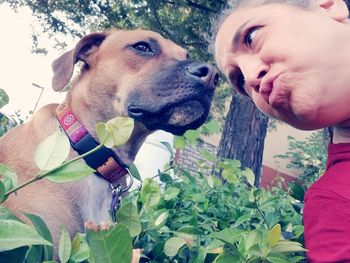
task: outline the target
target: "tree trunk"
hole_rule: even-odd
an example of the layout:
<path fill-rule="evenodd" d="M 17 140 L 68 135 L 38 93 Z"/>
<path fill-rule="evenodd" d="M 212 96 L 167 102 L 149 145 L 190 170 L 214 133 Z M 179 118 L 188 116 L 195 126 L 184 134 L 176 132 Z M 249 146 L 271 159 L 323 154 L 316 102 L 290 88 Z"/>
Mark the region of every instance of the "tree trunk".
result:
<path fill-rule="evenodd" d="M 258 188 L 260 182 L 262 161 L 265 137 L 267 131 L 268 117 L 261 113 L 250 100 L 238 97 L 234 95 L 231 102 L 228 114 L 227 115 L 221 139 L 219 145 L 217 156 L 222 158 L 235 159 L 239 160 L 243 169 L 247 167 L 253 170 L 255 177 L 255 184 Z"/>

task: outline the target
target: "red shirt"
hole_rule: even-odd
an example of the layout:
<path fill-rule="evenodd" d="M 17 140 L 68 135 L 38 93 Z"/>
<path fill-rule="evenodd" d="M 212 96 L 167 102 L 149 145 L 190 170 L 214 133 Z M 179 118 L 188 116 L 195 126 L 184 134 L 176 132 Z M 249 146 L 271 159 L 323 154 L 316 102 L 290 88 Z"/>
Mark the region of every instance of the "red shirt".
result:
<path fill-rule="evenodd" d="M 307 255 L 309 262 L 350 262 L 350 143 L 342 144 L 329 144 L 328 149 L 328 159 L 325 174 L 310 187 L 305 196 L 305 204 L 303 213 L 305 245 L 308 250 Z"/>

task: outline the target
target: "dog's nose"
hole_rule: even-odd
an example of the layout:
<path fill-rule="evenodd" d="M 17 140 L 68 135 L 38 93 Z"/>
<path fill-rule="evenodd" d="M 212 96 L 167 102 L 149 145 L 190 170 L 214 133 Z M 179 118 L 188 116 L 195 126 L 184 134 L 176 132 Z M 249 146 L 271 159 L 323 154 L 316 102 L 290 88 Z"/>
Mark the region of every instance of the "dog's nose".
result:
<path fill-rule="evenodd" d="M 219 77 L 218 70 L 210 64 L 202 62 L 192 62 L 191 64 L 187 65 L 186 69 L 191 75 L 201 79 L 207 87 L 215 89 L 219 81 Z"/>

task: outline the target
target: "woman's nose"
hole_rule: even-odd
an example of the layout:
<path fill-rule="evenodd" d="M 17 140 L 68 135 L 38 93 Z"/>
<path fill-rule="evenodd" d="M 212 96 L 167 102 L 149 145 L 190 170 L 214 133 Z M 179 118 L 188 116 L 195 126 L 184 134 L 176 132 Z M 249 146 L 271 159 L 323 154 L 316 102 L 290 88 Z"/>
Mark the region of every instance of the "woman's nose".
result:
<path fill-rule="evenodd" d="M 248 86 L 252 88 L 255 92 L 259 92 L 261 80 L 267 74 L 268 70 L 268 66 L 260 61 L 258 60 L 248 60 L 241 68 L 241 70 L 245 78 L 246 84 Z"/>

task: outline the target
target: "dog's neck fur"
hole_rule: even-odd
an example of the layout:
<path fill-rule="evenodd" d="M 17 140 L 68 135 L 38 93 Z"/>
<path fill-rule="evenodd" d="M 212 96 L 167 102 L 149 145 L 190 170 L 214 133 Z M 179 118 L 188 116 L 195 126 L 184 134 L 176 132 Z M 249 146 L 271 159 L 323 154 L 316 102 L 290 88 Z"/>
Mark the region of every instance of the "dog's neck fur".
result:
<path fill-rule="evenodd" d="M 115 103 L 114 101 L 106 101 L 105 97 L 102 104 L 98 97 L 92 97 L 83 92 L 79 92 L 79 87 L 74 87 L 67 95 L 66 102 L 80 121 L 96 141 L 98 141 L 96 133 L 96 124 L 99 122 L 106 122 L 111 119 L 123 115 L 113 108 Z M 140 123 L 136 122 L 134 129 L 128 141 L 123 145 L 117 148 L 112 148 L 124 165 L 129 166 L 135 160 L 136 155 L 146 138 L 146 137 L 152 133 Z M 72 103 L 73 97 L 74 99 L 74 103 Z M 89 112 L 89 114 L 85 113 Z"/>
<path fill-rule="evenodd" d="M 90 220 L 96 222 L 107 221 L 110 219 L 108 211 L 112 197 L 112 190 L 108 181 L 92 174 L 80 183 L 84 185 L 78 185 L 79 189 L 86 189 L 81 193 L 79 205 L 81 210 L 82 221 L 85 222 Z M 118 116 L 113 116 L 113 103 L 111 102 L 103 103 L 104 109 L 95 108 L 102 103 L 95 103 L 96 98 L 86 98 L 86 94 L 80 93 L 78 87 L 76 87 L 71 89 L 67 96 L 66 103 L 91 135 L 98 141 L 95 129 L 97 123 L 95 120 L 105 121 Z M 127 143 L 120 147 L 112 149 L 124 165 L 129 166 L 134 160 L 139 149 L 150 132 L 140 123 L 135 123 L 135 127 L 130 138 Z M 125 184 L 125 179 L 122 179 L 122 184 Z M 74 99 L 74 103 L 72 103 L 73 97 Z M 88 112 L 90 115 L 84 114 Z M 91 114 L 95 114 L 95 116 L 91 116 Z"/>

